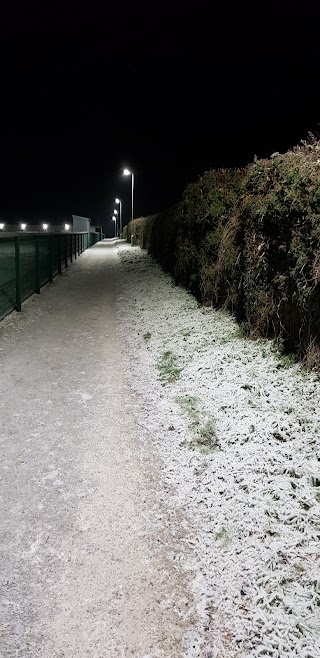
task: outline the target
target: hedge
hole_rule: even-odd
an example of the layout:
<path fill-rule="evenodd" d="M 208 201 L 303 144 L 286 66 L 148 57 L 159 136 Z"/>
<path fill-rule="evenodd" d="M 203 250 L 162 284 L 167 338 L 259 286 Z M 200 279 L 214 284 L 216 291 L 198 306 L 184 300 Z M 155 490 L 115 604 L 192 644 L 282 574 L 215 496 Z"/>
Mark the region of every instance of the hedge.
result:
<path fill-rule="evenodd" d="M 275 338 L 286 353 L 294 353 L 305 360 L 310 367 L 319 368 L 320 344 L 319 331 L 320 313 L 320 142 L 310 135 L 309 140 L 285 154 L 275 154 L 269 159 L 258 160 L 241 170 L 208 171 L 187 187 L 179 203 L 159 214 L 136 219 L 128 225 L 128 241 L 133 233 L 134 242 L 147 250 L 164 269 L 172 274 L 178 283 L 186 287 L 204 303 L 229 309 L 249 335 Z"/>

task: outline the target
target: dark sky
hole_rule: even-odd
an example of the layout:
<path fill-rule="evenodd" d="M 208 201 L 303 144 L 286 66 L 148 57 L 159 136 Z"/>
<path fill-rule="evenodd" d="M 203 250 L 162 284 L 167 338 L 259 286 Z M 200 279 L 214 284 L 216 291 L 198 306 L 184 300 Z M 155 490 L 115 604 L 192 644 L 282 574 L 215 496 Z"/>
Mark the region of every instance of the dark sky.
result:
<path fill-rule="evenodd" d="M 308 130 L 320 133 L 319 50 L 319 10 L 300 2 L 295 10 L 292 2 L 244 3 L 214 2 L 170 3 L 123 1 L 98 3 L 29 1 L 24 3 L 11 1 L 1 8 L 0 24 L 1 113 L 1 177 L 0 216 L 57 216 L 72 212 L 89 216 L 111 230 L 112 199 L 117 195 L 123 198 L 125 220 L 130 216 L 130 180 L 120 176 L 124 166 L 134 169 L 136 177 L 136 215 L 155 212 L 178 200 L 186 184 L 207 168 L 241 165 L 253 159 L 254 153 L 262 157 L 289 148 L 307 135 Z"/>

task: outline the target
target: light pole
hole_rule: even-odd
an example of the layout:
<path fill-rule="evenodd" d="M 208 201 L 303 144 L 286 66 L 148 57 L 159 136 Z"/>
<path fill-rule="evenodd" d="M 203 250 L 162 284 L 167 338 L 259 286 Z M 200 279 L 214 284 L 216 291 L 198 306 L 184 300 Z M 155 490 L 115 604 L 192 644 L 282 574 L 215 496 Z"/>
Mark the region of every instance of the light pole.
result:
<path fill-rule="evenodd" d="M 115 217 L 116 215 L 116 234 L 118 238 L 119 236 L 119 226 L 118 215 L 118 211 L 115 209 L 113 211 Z"/>
<path fill-rule="evenodd" d="M 130 175 L 131 175 L 132 191 L 132 221 L 134 218 L 134 174 L 127 169 L 124 169 L 123 174 L 127 176 Z"/>
<path fill-rule="evenodd" d="M 119 208 L 120 226 L 120 237 L 122 234 L 122 201 L 120 199 L 116 198 L 115 201 L 115 203 L 119 204 Z"/>
<path fill-rule="evenodd" d="M 114 237 L 116 237 L 116 217 L 114 216 L 113 215 L 112 219 L 114 222 L 115 232 Z"/>

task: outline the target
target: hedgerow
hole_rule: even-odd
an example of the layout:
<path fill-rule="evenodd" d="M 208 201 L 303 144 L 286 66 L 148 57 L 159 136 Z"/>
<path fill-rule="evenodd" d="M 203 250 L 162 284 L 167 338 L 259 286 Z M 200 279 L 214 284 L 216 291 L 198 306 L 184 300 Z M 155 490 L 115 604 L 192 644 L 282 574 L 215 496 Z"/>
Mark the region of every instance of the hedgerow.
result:
<path fill-rule="evenodd" d="M 312 367 L 319 367 L 320 343 L 319 333 L 320 317 L 320 142 L 310 136 L 308 141 L 284 154 L 276 154 L 269 159 L 258 160 L 241 170 L 208 171 L 187 187 L 179 204 L 159 214 L 135 220 L 128 225 L 128 241 L 133 233 L 134 243 L 146 248 L 165 270 L 171 272 L 178 283 L 186 287 L 205 303 L 227 308 L 238 320 L 249 335 L 275 338 L 286 353 L 294 352 Z"/>

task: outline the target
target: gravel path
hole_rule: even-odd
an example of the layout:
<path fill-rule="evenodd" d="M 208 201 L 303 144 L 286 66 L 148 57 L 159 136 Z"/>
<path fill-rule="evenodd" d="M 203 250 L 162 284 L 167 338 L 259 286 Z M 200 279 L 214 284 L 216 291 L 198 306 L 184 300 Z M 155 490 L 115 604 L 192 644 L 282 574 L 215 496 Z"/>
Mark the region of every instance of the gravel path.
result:
<path fill-rule="evenodd" d="M 113 241 L 101 243 L 88 251 L 60 278 L 27 301 L 21 314 L 12 314 L 0 324 L 0 436 L 1 440 L 0 619 L 0 655 L 4 658 L 70 658 L 87 656 L 91 658 L 164 658 L 188 655 L 189 632 L 195 622 L 195 608 L 188 584 L 188 575 L 170 558 L 184 537 L 188 522 L 182 510 L 172 509 L 165 504 L 171 489 L 160 476 L 160 462 L 150 443 L 150 434 L 144 426 L 140 396 L 131 389 L 130 355 L 123 354 L 115 314 L 115 299 L 120 263 Z"/>

